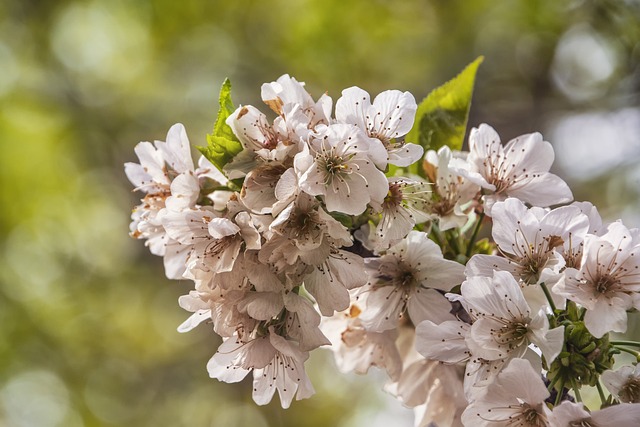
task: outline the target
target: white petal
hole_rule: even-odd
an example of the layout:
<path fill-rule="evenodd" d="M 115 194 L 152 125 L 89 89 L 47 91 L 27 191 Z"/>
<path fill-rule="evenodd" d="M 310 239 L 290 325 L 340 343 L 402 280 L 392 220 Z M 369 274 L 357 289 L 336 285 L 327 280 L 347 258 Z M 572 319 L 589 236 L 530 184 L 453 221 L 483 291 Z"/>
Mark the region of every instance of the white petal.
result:
<path fill-rule="evenodd" d="M 516 197 L 526 202 L 536 206 L 540 206 L 544 207 L 557 204 L 567 203 L 573 201 L 573 195 L 566 182 L 556 175 L 549 173 L 543 173 L 530 181 L 507 189 L 507 194 L 511 196 Z"/>
<path fill-rule="evenodd" d="M 402 296 L 402 292 L 393 286 L 384 286 L 376 288 L 367 286 L 362 288 L 362 294 L 366 294 L 365 309 L 359 317 L 363 325 L 368 330 L 377 332 L 381 332 L 397 327 L 403 305 Z"/>
<path fill-rule="evenodd" d="M 223 239 L 224 237 L 231 236 L 237 234 L 240 230 L 240 228 L 230 220 L 226 218 L 212 218 L 208 225 L 208 230 L 210 235 L 216 239 Z"/>
<path fill-rule="evenodd" d="M 227 177 L 215 166 L 205 157 L 201 156 L 198 161 L 198 168 L 196 171 L 197 177 L 203 177 L 208 178 L 222 185 L 227 185 L 228 181 Z"/>
<path fill-rule="evenodd" d="M 482 124 L 477 128 L 473 128 L 470 132 L 469 140 L 470 150 L 470 155 L 475 158 L 486 159 L 494 156 L 494 155 L 502 152 L 502 148 L 500 142 L 500 138 L 496 131 L 490 126 L 486 124 Z"/>
<path fill-rule="evenodd" d="M 415 99 L 410 92 L 403 92 L 396 90 L 388 90 L 377 95 L 373 102 L 373 110 L 375 114 L 370 120 L 373 125 L 368 129 L 376 129 L 380 133 L 390 138 L 399 138 L 407 134 L 413 126 L 417 107 Z"/>
<path fill-rule="evenodd" d="M 163 263 L 166 277 L 173 280 L 178 280 L 182 279 L 185 272 L 187 260 L 191 252 L 192 248 L 190 245 L 184 245 L 171 239 L 166 245 L 165 249 L 166 249 L 163 259 Z"/>
<path fill-rule="evenodd" d="M 193 172 L 189 171 L 178 175 L 171 183 L 171 196 L 166 201 L 166 207 L 171 210 L 176 211 L 194 207 L 200 195 L 200 187 L 198 181 Z"/>
<path fill-rule="evenodd" d="M 591 419 L 599 426 L 631 427 L 637 427 L 640 419 L 640 404 L 621 403 L 617 405 L 605 408 L 598 411 L 594 411 L 591 415 Z"/>
<path fill-rule="evenodd" d="M 533 173 L 548 172 L 554 160 L 554 152 L 551 144 L 543 139 L 540 133 L 536 132 L 529 134 L 521 135 L 505 144 L 504 149 L 509 162 L 517 165 L 514 173 L 522 174 Z"/>
<path fill-rule="evenodd" d="M 424 152 L 424 148 L 419 145 L 411 143 L 407 143 L 400 147 L 400 148 L 389 150 L 389 163 L 397 166 L 404 167 L 408 166 L 414 163 L 422 158 Z"/>
<path fill-rule="evenodd" d="M 205 310 L 199 310 L 195 312 L 177 328 L 178 332 L 182 333 L 190 331 L 204 321 L 211 319 L 211 309 Z"/>
<path fill-rule="evenodd" d="M 305 287 L 310 294 L 314 296 L 323 315 L 328 316 L 333 315 L 334 311 L 341 311 L 349 308 L 349 294 L 347 289 L 330 276 L 327 272 L 314 269 L 313 272 L 305 277 L 304 282 Z"/>
<path fill-rule="evenodd" d="M 624 333 L 627 329 L 627 318 L 626 309 L 619 298 L 606 299 L 601 297 L 596 303 L 593 310 L 587 310 L 585 317 L 585 325 L 589 331 L 594 337 L 599 338 L 610 331 Z"/>
<path fill-rule="evenodd" d="M 559 326 L 547 332 L 543 340 L 533 339 L 532 337 L 532 342 L 538 346 L 542 352 L 548 365 L 551 364 L 562 350 L 564 339 L 564 326 Z"/>
<path fill-rule="evenodd" d="M 235 337 L 231 337 L 224 341 L 217 351 L 207 364 L 207 369 L 211 378 L 216 378 L 221 381 L 229 383 L 233 383 L 241 381 L 250 371 L 234 364 L 234 359 L 238 358 L 238 350 L 244 345 Z"/>
<path fill-rule="evenodd" d="M 361 215 L 366 209 L 368 204 L 371 199 L 367 186 L 367 182 L 360 176 L 350 176 L 342 182 L 338 182 L 335 178 L 333 184 L 326 190 L 325 199 L 327 210 L 331 212 L 339 212 L 351 215 Z M 306 188 L 301 185 L 306 193 Z"/>
<path fill-rule="evenodd" d="M 366 128 L 365 113 L 371 104 L 369 94 L 360 88 L 355 86 L 342 90 L 342 96 L 336 101 L 335 112 L 336 120 L 340 123 L 346 123 L 355 125 L 364 131 Z"/>
<path fill-rule="evenodd" d="M 451 306 L 446 298 L 440 293 L 434 289 L 417 289 L 409 298 L 407 305 L 407 310 L 410 318 L 415 325 L 425 320 L 430 320 L 439 323 L 455 318 L 450 312 Z"/>
<path fill-rule="evenodd" d="M 457 320 L 451 320 L 436 324 L 428 320 L 420 323 L 416 328 L 416 350 L 426 358 L 440 361 L 446 363 L 456 364 L 461 363 L 469 358 L 469 351 L 465 341 L 465 338 L 469 331 L 471 325 Z"/>
<path fill-rule="evenodd" d="M 493 255 L 476 254 L 469 259 L 465 268 L 465 273 L 467 277 L 479 276 L 486 277 L 492 277 L 494 271 L 507 271 L 515 275 L 517 274 L 517 269 L 518 265 L 506 258 Z"/>
<path fill-rule="evenodd" d="M 238 303 L 237 308 L 240 312 L 245 312 L 254 319 L 267 321 L 278 315 L 284 306 L 283 298 L 281 293 L 265 292 L 250 292 Z"/>
<path fill-rule="evenodd" d="M 172 126 L 168 132 L 166 139 L 166 144 L 156 144 L 162 153 L 165 160 L 169 165 L 172 168 L 179 173 L 183 173 L 194 170 L 194 166 L 190 150 L 190 144 L 184 126 L 179 123 Z"/>
<path fill-rule="evenodd" d="M 345 251 L 339 251 L 338 256 L 330 257 L 327 261 L 331 272 L 346 289 L 353 289 L 362 286 L 366 283 L 367 279 L 364 269 L 364 260 L 358 255 Z"/>

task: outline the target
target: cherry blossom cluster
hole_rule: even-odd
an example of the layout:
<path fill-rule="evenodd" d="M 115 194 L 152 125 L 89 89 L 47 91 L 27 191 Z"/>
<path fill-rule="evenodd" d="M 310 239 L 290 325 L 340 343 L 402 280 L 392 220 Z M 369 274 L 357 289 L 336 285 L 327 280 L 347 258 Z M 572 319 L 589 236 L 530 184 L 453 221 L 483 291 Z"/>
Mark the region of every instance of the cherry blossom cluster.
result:
<path fill-rule="evenodd" d="M 553 147 L 538 132 L 521 136 L 503 145 L 494 129 L 484 123 L 470 132 L 468 153 L 444 145 L 434 151 L 408 140 L 418 107 L 412 94 L 390 89 L 373 98 L 358 86 L 345 89 L 336 103 L 326 94 L 315 100 L 298 80 L 286 75 L 262 86 L 261 95 L 270 115 L 248 104 L 219 115 L 216 127 L 228 143 L 238 145 L 237 153 L 222 145 L 212 147 L 230 158 L 224 162 L 203 153 L 195 167 L 184 126 L 175 124 L 164 141 L 142 142 L 135 147 L 139 162 L 124 165 L 128 178 L 145 197 L 132 213 L 131 236 L 145 240 L 150 252 L 163 258 L 167 278 L 193 281 L 193 290 L 179 299 L 180 306 L 193 314 L 177 329 L 185 333 L 205 321 L 223 341 L 206 366 L 211 377 L 226 382 L 238 382 L 252 374 L 254 402 L 268 404 L 277 390 L 282 407 L 315 393 L 304 366 L 311 350 L 330 346 L 341 372 L 366 373 L 372 365 L 385 370 L 390 380 L 384 388 L 416 413 L 416 426 L 633 426 L 640 420 L 640 367 L 629 365 L 614 370 L 615 356 L 625 351 L 640 360 L 634 341 L 614 341 L 608 334 L 627 331 L 627 313 L 640 307 L 640 231 L 616 222 L 605 224 L 589 202 L 575 202 L 567 183 L 549 171 L 554 159 Z M 602 400 L 602 409 L 591 410 L 581 402 L 580 389 L 595 386 Z M 490 239 L 479 239 L 481 227 L 490 225 Z"/>

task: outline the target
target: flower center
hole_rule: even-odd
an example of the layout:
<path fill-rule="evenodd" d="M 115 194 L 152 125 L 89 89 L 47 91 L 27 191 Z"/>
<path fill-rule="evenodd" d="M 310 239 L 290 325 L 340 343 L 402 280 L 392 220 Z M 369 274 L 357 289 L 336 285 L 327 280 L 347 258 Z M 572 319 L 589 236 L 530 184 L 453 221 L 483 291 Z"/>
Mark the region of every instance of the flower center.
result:
<path fill-rule="evenodd" d="M 598 293 L 602 294 L 606 294 L 613 287 L 617 284 L 617 280 L 609 275 L 604 275 L 597 278 L 595 282 L 595 288 Z"/>
<path fill-rule="evenodd" d="M 548 259 L 548 253 L 532 253 L 530 256 L 525 258 L 522 262 L 519 272 L 520 277 L 522 281 L 528 284 L 536 284 L 539 278 L 540 271 L 545 265 Z"/>
<path fill-rule="evenodd" d="M 624 385 L 621 389 L 619 393 L 621 401 L 629 403 L 640 403 L 640 378 L 630 378 Z"/>
<path fill-rule="evenodd" d="M 523 320 L 524 321 L 518 321 L 510 322 L 496 331 L 492 331 L 498 344 L 507 346 L 510 351 L 521 346 L 526 338 L 526 336 L 529 332 L 529 327 L 527 322 Z"/>
<path fill-rule="evenodd" d="M 524 422 L 526 426 L 537 427 L 543 427 L 547 426 L 546 421 L 542 415 L 527 403 L 522 403 L 522 417 Z"/>
<path fill-rule="evenodd" d="M 394 208 L 400 205 L 403 199 L 403 195 L 402 190 L 400 185 L 396 183 L 389 184 L 389 190 L 387 195 L 384 200 L 383 204 L 383 208 L 386 209 Z"/>
<path fill-rule="evenodd" d="M 334 175 L 343 171 L 347 168 L 347 165 L 343 163 L 342 157 L 338 156 L 336 157 L 326 157 L 324 160 L 324 167 L 327 172 Z"/>

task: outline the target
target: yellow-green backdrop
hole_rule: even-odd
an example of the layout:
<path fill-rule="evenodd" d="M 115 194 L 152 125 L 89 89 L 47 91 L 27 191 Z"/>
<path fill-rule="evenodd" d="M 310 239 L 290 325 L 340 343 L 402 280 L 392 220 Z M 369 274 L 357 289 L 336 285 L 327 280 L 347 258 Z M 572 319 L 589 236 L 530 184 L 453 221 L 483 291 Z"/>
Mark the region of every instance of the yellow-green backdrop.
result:
<path fill-rule="evenodd" d="M 138 201 L 123 173 L 123 162 L 134 161 L 133 146 L 141 140 L 163 139 L 172 123 L 183 122 L 193 144 L 203 144 L 215 118 L 218 88 L 226 76 L 232 79 L 236 104 L 260 104 L 260 84 L 287 72 L 304 82 L 315 97 L 326 91 L 336 100 L 345 86 L 357 85 L 374 94 L 385 89 L 411 90 L 419 99 L 481 54 L 486 58 L 478 74 L 470 125 L 489 122 L 507 139 L 539 129 L 557 148 L 556 172 L 571 182 L 577 200 L 593 200 L 607 219 L 623 218 L 629 226 L 640 226 L 640 172 L 636 166 L 640 153 L 640 9 L 637 1 L 479 0 L 365 0 L 236 0 L 218 1 L 132 0 L 86 1 L 6 0 L 0 3 L 0 427 L 176 426 L 340 426 L 411 425 L 411 413 L 380 391 L 385 377 L 378 371 L 366 378 L 338 374 L 327 351 L 315 351 L 310 364 L 317 395 L 283 412 L 276 402 L 260 408 L 250 400 L 250 384 L 227 385 L 208 378 L 205 366 L 219 341 L 205 325 L 186 335 L 177 334 L 176 327 L 189 315 L 177 306 L 177 296 L 188 292 L 190 283 L 165 280 L 161 260 L 148 254 L 142 243 L 127 237 L 130 208 Z"/>

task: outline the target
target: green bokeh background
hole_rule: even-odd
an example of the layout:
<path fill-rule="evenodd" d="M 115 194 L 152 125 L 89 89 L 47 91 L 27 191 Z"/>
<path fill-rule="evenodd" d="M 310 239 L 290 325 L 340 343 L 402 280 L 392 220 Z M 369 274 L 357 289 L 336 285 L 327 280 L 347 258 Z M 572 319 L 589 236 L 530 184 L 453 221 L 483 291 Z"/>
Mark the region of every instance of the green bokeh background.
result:
<path fill-rule="evenodd" d="M 315 97 L 326 91 L 336 100 L 343 88 L 356 84 L 373 94 L 392 88 L 412 91 L 419 100 L 479 55 L 486 56 L 478 75 L 470 125 L 490 122 L 505 139 L 539 129 L 554 144 L 563 142 L 554 171 L 569 180 L 577 200 L 594 201 L 609 221 L 622 217 L 629 226 L 640 226 L 640 14 L 638 1 L 477 0 L 459 1 L 308 0 L 238 1 L 149 0 L 71 1 L 6 0 L 0 3 L 0 426 L 20 427 L 143 426 L 342 426 L 411 425 L 411 413 L 380 390 L 385 378 L 378 371 L 367 377 L 338 374 L 327 351 L 314 351 L 309 368 L 318 395 L 283 412 L 277 402 L 258 408 L 250 399 L 250 384 L 227 385 L 208 378 L 205 364 L 220 342 L 205 325 L 188 334 L 177 334 L 176 327 L 189 315 L 177 306 L 177 297 L 188 292 L 191 283 L 166 280 L 160 259 L 150 255 L 141 242 L 128 238 L 129 212 L 138 199 L 123 173 L 124 161 L 135 161 L 133 146 L 140 140 L 163 139 L 172 123 L 184 123 L 193 144 L 203 144 L 216 114 L 217 91 L 225 76 L 232 78 L 235 103 L 260 105 L 260 85 L 287 72 L 304 82 Z M 638 327 L 633 325 L 629 335 L 640 338 Z"/>

